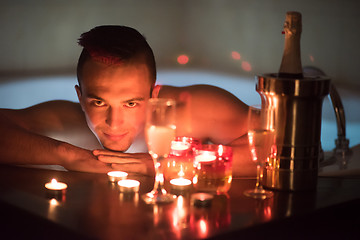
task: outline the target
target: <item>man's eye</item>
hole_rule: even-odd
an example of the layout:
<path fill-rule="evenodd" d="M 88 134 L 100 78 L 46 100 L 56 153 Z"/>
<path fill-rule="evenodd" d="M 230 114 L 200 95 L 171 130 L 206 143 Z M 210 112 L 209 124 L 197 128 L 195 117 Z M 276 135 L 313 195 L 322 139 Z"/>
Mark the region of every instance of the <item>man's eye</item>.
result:
<path fill-rule="evenodd" d="M 128 102 L 127 104 L 126 102 L 126 106 L 130 108 L 132 108 L 138 105 L 137 104 L 136 102 Z"/>
<path fill-rule="evenodd" d="M 104 106 L 105 104 L 103 101 L 99 100 L 96 100 L 92 101 L 92 104 L 98 107 Z"/>

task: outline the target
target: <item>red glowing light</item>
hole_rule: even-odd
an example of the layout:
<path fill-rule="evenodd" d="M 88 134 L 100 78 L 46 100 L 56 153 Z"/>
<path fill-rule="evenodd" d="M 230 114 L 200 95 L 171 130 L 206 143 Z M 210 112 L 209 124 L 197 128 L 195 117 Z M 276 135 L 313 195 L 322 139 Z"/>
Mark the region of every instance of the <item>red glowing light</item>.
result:
<path fill-rule="evenodd" d="M 232 50 L 231 55 L 234 60 L 240 60 L 241 58 L 240 52 L 239 54 L 237 51 L 233 51 Z"/>
<path fill-rule="evenodd" d="M 242 69 L 245 71 L 250 72 L 252 69 L 251 64 L 249 62 L 245 61 L 243 61 L 241 65 Z"/>
<path fill-rule="evenodd" d="M 313 56 L 311 55 L 309 55 L 309 58 L 311 62 L 314 62 L 315 60 Z"/>
<path fill-rule="evenodd" d="M 179 64 L 184 65 L 188 63 L 189 61 L 189 57 L 187 55 L 183 54 L 183 55 L 178 56 L 177 61 Z"/>
<path fill-rule="evenodd" d="M 264 215 L 265 219 L 269 220 L 270 218 L 271 220 L 272 212 L 271 207 L 270 206 L 266 206 L 268 207 L 264 208 Z"/>

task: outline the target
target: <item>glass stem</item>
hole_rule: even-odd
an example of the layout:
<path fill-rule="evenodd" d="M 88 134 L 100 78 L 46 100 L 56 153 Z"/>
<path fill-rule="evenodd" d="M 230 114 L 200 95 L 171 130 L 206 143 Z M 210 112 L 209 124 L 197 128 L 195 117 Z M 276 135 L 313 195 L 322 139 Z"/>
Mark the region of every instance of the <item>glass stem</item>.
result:
<path fill-rule="evenodd" d="M 261 184 L 260 183 L 260 182 L 262 178 L 262 168 L 260 164 L 257 164 L 257 175 L 256 182 L 255 191 L 261 191 L 263 189 Z"/>
<path fill-rule="evenodd" d="M 161 157 L 161 156 L 156 159 L 154 159 L 155 173 L 156 173 L 155 177 L 155 181 L 153 191 L 154 192 L 158 194 L 166 194 L 166 190 L 164 188 L 164 178 L 162 166 L 161 162 L 165 160 L 165 157 Z"/>

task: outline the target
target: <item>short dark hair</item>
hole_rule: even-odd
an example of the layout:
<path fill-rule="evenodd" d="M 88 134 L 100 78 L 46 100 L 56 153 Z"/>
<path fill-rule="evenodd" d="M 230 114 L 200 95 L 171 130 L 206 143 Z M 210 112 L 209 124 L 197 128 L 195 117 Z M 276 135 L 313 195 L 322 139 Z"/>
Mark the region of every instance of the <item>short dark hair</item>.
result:
<path fill-rule="evenodd" d="M 138 57 L 144 57 L 150 73 L 150 77 L 152 81 L 152 85 L 154 85 L 156 80 L 156 65 L 153 52 L 146 40 L 145 37 L 136 30 L 130 27 L 115 25 L 104 25 L 102 26 L 98 26 L 85 33 L 81 34 L 78 43 L 83 49 L 78 60 L 77 71 L 77 75 L 79 86 L 81 83 L 81 73 L 84 63 L 91 58 L 96 59 L 108 64 L 123 62 L 125 62 Z"/>

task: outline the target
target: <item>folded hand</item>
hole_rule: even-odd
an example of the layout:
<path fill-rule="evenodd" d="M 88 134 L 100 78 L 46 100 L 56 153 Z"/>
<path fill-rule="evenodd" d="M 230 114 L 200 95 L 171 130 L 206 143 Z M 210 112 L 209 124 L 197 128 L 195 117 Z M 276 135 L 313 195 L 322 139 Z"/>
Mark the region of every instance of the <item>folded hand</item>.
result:
<path fill-rule="evenodd" d="M 97 159 L 103 162 L 112 164 L 112 168 L 130 173 L 137 173 L 150 176 L 154 176 L 154 170 L 153 161 L 151 157 L 148 153 L 128 153 L 118 152 L 101 149 L 96 149 L 98 150 L 93 150 L 93 154 L 97 157 Z"/>

